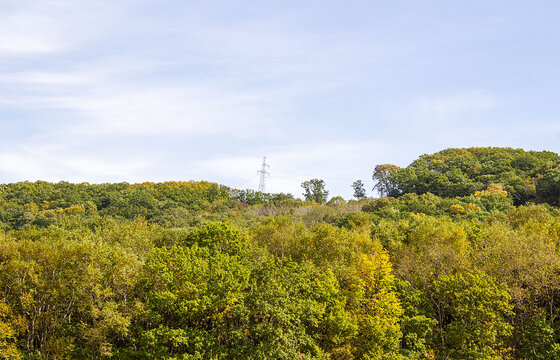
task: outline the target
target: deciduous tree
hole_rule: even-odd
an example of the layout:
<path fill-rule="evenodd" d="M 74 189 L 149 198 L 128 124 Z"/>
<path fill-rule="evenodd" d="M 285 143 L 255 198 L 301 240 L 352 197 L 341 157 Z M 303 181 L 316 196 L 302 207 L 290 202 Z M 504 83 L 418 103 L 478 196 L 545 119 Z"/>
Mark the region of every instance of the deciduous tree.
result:
<path fill-rule="evenodd" d="M 390 195 L 396 188 L 395 184 L 390 180 L 390 175 L 397 170 L 400 169 L 398 166 L 390 164 L 382 164 L 375 167 L 372 177 L 376 183 L 373 190 L 377 190 L 382 197 Z"/>
<path fill-rule="evenodd" d="M 359 200 L 366 198 L 366 190 L 365 190 L 363 182 L 361 180 L 356 180 L 352 185 L 353 190 L 354 188 L 354 197 Z"/>
<path fill-rule="evenodd" d="M 323 180 L 319 179 L 312 179 L 302 183 L 301 186 L 304 190 L 303 194 L 306 200 L 316 202 L 321 204 L 327 202 L 328 192 L 325 188 L 325 184 Z"/>

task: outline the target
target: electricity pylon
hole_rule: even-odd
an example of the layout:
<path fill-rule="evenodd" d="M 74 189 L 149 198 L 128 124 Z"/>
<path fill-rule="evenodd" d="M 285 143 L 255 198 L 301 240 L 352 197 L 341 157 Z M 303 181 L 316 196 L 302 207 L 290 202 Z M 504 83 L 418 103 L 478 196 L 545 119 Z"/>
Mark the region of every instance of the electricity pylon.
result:
<path fill-rule="evenodd" d="M 261 170 L 260 170 L 256 172 L 260 174 L 260 178 L 258 190 L 259 192 L 264 193 L 265 191 L 265 185 L 266 177 L 270 175 L 269 171 L 266 169 L 270 168 L 270 166 L 266 164 L 266 157 L 263 157 L 263 160 Z"/>

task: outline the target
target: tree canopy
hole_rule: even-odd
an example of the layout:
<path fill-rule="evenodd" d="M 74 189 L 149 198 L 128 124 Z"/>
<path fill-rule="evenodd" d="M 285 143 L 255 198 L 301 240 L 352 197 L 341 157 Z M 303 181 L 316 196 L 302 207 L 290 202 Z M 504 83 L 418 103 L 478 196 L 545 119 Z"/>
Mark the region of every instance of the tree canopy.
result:
<path fill-rule="evenodd" d="M 0 185 L 0 359 L 44 360 L 59 359 L 391 359 L 556 359 L 560 357 L 560 215 L 558 204 L 558 167 L 553 153 L 534 153 L 508 149 L 457 149 L 419 158 L 417 166 L 387 171 L 388 188 L 400 191 L 385 197 L 348 200 L 336 196 L 327 203 L 323 181 L 316 179 L 324 199 L 304 201 L 287 194 L 266 194 L 204 182 L 179 182 L 128 184 L 19 183 Z M 515 194 L 515 181 L 496 168 L 483 170 L 463 181 L 478 184 L 454 197 L 445 192 L 465 188 L 450 181 L 450 171 L 484 155 L 486 159 L 512 156 L 502 167 L 535 184 L 532 200 L 524 203 Z M 402 191 L 401 177 L 410 172 L 438 172 L 418 165 L 432 162 L 449 170 L 441 172 L 448 180 L 440 189 L 446 196 L 430 191 Z M 414 185 L 432 189 L 438 182 Z"/>
<path fill-rule="evenodd" d="M 560 157 L 555 153 L 547 151 L 525 151 L 521 149 L 503 148 L 473 148 L 459 149 L 451 148 L 429 155 L 423 155 L 406 167 L 400 169 L 393 165 L 380 165 L 375 168 L 374 179 L 378 181 L 376 187 L 381 194 L 396 196 L 409 193 L 421 194 L 430 193 L 443 197 L 467 196 L 486 189 L 494 184 L 500 184 L 516 204 L 523 204 L 529 201 L 545 201 L 551 203 L 558 202 L 558 189 L 554 186 L 555 172 L 560 162 Z"/>

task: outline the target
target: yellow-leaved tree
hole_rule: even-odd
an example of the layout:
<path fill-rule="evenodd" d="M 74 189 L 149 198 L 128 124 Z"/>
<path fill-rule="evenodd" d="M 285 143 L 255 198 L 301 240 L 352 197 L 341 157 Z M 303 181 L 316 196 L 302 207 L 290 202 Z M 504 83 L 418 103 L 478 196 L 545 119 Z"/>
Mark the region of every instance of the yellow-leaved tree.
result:
<path fill-rule="evenodd" d="M 21 352 L 17 349 L 15 342 L 17 334 L 17 324 L 13 324 L 18 320 L 14 316 L 10 307 L 10 306 L 3 301 L 0 301 L 0 359 L 11 360 L 18 360 L 22 358 Z"/>
<path fill-rule="evenodd" d="M 353 295 L 349 297 L 349 303 L 357 319 L 358 327 L 358 336 L 354 337 L 353 345 L 355 358 L 362 359 L 399 359 L 403 357 L 399 354 L 400 342 L 402 335 L 399 323 L 403 310 L 393 287 L 394 277 L 388 255 L 384 250 L 374 254 L 362 254 L 356 264 L 354 277 L 349 284 L 349 289 Z"/>

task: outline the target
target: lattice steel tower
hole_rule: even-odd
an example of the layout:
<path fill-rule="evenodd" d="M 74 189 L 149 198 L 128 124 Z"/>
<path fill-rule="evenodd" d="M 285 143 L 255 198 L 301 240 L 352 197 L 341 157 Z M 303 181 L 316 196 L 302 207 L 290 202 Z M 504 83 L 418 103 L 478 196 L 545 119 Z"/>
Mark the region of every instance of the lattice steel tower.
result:
<path fill-rule="evenodd" d="M 270 166 L 266 164 L 266 157 L 263 157 L 263 160 L 261 170 L 260 170 L 256 172 L 260 174 L 260 178 L 258 190 L 259 192 L 264 193 L 265 191 L 265 185 L 266 177 L 270 175 L 269 171 L 267 170 L 268 168 L 269 170 Z"/>

